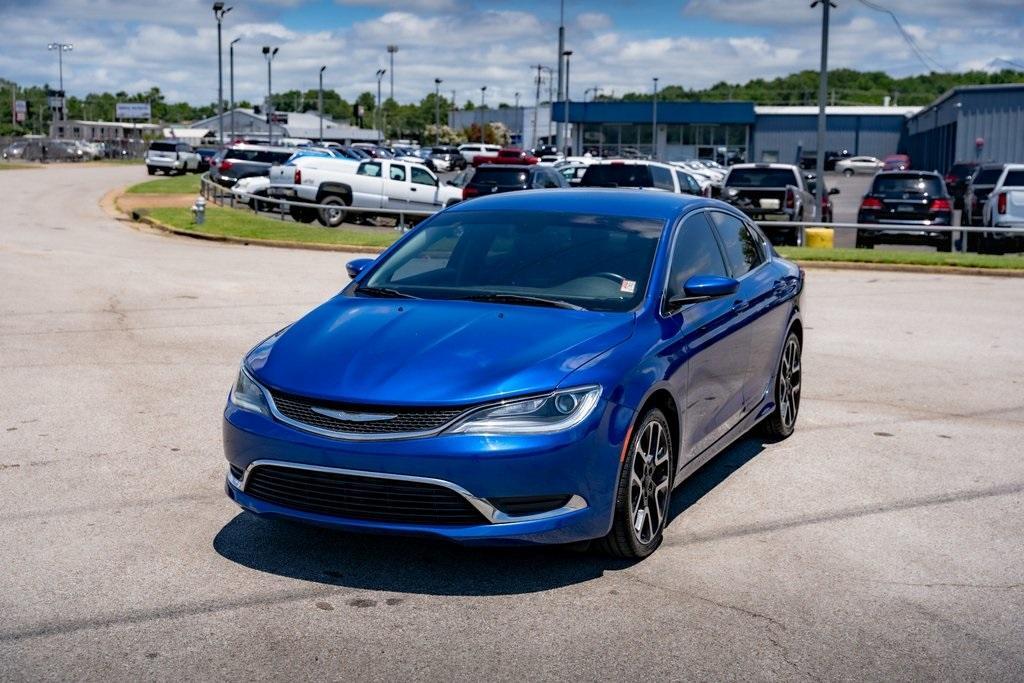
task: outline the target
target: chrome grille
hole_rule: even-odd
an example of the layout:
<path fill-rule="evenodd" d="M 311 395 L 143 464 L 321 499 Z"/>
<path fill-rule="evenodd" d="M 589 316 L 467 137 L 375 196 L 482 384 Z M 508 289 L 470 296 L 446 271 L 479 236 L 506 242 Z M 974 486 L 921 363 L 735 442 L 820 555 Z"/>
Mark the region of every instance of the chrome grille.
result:
<path fill-rule="evenodd" d="M 428 432 L 440 429 L 465 412 L 467 407 L 423 407 L 363 405 L 327 402 L 271 391 L 271 395 L 279 413 L 290 420 L 315 428 L 340 434 L 365 435 L 386 435 Z M 317 410 L 336 413 L 336 415 L 325 414 Z M 345 414 L 351 415 L 350 419 L 345 419 Z"/>

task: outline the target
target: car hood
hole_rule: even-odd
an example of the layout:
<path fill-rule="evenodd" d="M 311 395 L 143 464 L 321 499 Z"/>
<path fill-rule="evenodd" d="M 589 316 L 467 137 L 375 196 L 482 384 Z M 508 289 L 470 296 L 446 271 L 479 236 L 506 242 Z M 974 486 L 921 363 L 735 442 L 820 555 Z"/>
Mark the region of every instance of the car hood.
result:
<path fill-rule="evenodd" d="M 387 405 L 465 405 L 512 395 L 547 391 L 557 387 L 569 373 L 631 336 L 634 326 L 634 313 L 607 313 L 474 302 L 361 298 L 340 295 L 312 311 L 272 340 L 255 348 L 246 361 L 259 382 L 283 392 L 334 401 Z"/>

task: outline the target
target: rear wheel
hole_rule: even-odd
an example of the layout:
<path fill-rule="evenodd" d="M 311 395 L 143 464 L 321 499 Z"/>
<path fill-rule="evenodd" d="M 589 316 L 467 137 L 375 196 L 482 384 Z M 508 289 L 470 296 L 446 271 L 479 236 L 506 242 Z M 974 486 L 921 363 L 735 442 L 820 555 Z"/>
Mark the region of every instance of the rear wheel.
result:
<path fill-rule="evenodd" d="M 348 205 L 341 197 L 334 195 L 330 195 L 321 199 L 320 204 L 325 207 L 318 211 L 318 219 L 320 223 L 326 227 L 338 227 L 344 222 L 346 215 L 345 207 Z"/>
<path fill-rule="evenodd" d="M 865 236 L 862 235 L 861 231 L 857 231 L 855 245 L 856 248 L 861 249 L 873 249 L 874 245 L 873 241 Z"/>
<path fill-rule="evenodd" d="M 801 384 L 802 379 L 801 360 L 802 351 L 800 339 L 795 332 L 790 331 L 784 344 L 775 385 L 775 410 L 763 423 L 763 428 L 766 434 L 775 438 L 786 438 L 793 433 L 799 409 Z"/>
<path fill-rule="evenodd" d="M 148 175 L 152 175 L 151 176 L 156 174 L 156 168 L 151 166 L 147 166 L 147 171 Z"/>
<path fill-rule="evenodd" d="M 660 544 L 668 515 L 673 475 L 673 442 L 666 417 L 658 408 L 650 408 L 635 425 L 621 470 L 616 495 L 613 524 L 609 534 L 600 540 L 601 549 L 612 555 L 625 558 L 640 559 L 649 556 Z"/>
<path fill-rule="evenodd" d="M 843 175 L 847 177 L 851 177 L 855 174 L 854 170 L 850 168 L 846 168 L 843 172 Z"/>

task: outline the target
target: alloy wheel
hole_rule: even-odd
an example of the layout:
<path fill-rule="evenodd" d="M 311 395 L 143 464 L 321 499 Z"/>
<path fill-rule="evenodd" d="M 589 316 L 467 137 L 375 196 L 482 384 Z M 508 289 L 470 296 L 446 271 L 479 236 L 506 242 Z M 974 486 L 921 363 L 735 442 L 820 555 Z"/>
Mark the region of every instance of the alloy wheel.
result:
<path fill-rule="evenodd" d="M 670 437 L 660 422 L 653 420 L 647 423 L 634 445 L 631 464 L 631 475 L 628 490 L 628 506 L 633 534 L 639 543 L 645 545 L 651 543 L 657 536 L 665 522 L 670 491 Z"/>
<path fill-rule="evenodd" d="M 795 423 L 799 406 L 801 382 L 801 363 L 800 344 L 796 336 L 789 336 L 782 356 L 778 386 L 778 398 L 781 421 L 786 429 L 791 429 Z"/>

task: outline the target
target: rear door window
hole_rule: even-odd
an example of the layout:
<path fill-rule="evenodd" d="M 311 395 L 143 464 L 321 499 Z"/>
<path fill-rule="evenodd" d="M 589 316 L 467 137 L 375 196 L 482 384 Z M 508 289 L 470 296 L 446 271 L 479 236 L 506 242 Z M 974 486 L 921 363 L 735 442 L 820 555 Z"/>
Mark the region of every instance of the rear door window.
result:
<path fill-rule="evenodd" d="M 1003 183 L 1004 186 L 1017 187 L 1024 186 L 1024 171 L 1015 170 L 1013 171 L 1008 171 Z"/>
<path fill-rule="evenodd" d="M 710 214 L 721 238 L 725 253 L 734 278 L 740 278 L 758 266 L 764 259 L 760 246 L 743 221 L 736 217 L 720 211 L 715 211 Z"/>

